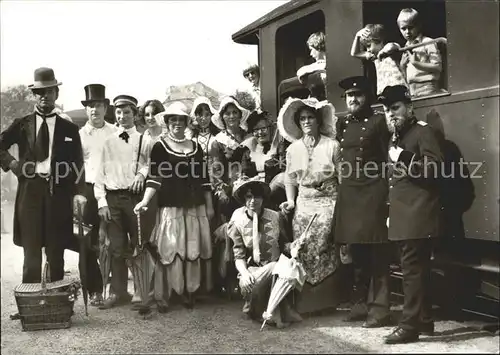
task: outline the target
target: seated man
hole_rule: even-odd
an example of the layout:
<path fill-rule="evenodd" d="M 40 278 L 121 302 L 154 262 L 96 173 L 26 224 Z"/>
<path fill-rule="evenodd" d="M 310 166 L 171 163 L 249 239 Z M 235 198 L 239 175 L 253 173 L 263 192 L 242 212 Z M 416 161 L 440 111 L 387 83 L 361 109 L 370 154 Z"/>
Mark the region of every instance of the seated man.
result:
<path fill-rule="evenodd" d="M 258 180 L 244 177 L 235 182 L 233 195 L 238 203 L 245 205 L 234 212 L 228 225 L 228 234 L 234 243 L 233 248 L 236 268 L 239 273 L 239 283 L 242 295 L 245 300 L 243 310 L 251 319 L 261 320 L 262 313 L 266 310 L 272 285 L 273 269 L 281 254 L 284 250 L 288 240 L 284 233 L 285 229 L 279 213 L 263 207 L 264 199 L 269 196 L 270 189 L 267 183 Z M 275 313 L 271 321 L 275 323 L 277 327 L 285 327 L 289 322 L 300 321 L 300 316 L 290 307 L 290 303 L 285 298 Z"/>

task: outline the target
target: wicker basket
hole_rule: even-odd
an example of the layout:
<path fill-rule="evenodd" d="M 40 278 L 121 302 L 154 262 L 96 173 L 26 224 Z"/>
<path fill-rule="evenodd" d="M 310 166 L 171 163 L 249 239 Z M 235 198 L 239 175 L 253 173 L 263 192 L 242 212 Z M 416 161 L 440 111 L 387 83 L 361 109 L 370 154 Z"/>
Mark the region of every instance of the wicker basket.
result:
<path fill-rule="evenodd" d="M 49 283 L 47 281 L 47 276 L 48 262 L 46 262 L 43 269 L 41 284 L 35 283 L 24 283 L 17 286 L 14 291 L 23 330 L 24 331 L 69 328 L 71 325 L 71 317 L 73 314 L 73 308 L 80 286 L 79 281 L 67 279 Z"/>

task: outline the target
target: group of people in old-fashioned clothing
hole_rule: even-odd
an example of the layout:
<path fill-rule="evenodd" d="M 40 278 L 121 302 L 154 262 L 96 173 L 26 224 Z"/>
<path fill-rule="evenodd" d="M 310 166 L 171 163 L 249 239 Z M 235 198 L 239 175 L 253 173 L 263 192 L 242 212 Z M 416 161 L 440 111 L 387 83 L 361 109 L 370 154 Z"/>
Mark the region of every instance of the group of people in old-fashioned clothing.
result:
<path fill-rule="evenodd" d="M 415 118 L 408 85 L 390 82 L 374 94 L 372 83 L 364 76 L 349 77 L 341 81 L 348 113 L 339 119 L 332 104 L 327 101 L 325 35 L 316 32 L 306 42 L 316 62 L 297 71 L 298 79 L 311 90 L 308 98 L 288 98 L 275 119 L 261 108 L 258 65 L 244 69 L 244 76 L 251 82 L 258 107 L 248 112 L 233 95 L 223 98 L 217 110 L 207 97 L 197 97 L 190 112 L 178 101 L 165 108 L 159 100 L 147 100 L 141 107 L 131 95 L 118 95 L 112 100 L 117 125 L 103 120 L 110 103 L 102 84 L 91 84 L 84 87 L 87 122 L 80 130 L 55 110 L 60 84 L 49 67 L 35 70 L 35 82 L 30 87 L 37 100 L 33 114 L 17 119 L 0 135 L 0 162 L 4 171 L 11 170 L 19 179 L 14 220 L 14 242 L 24 248 L 23 282 L 40 282 L 42 246 L 47 254 L 52 282 L 64 278 L 64 248 L 79 250 L 72 230 L 73 213 L 83 211 L 83 221 L 91 226 L 87 265 L 92 306 L 107 309 L 131 303 L 141 312 L 154 306 L 163 314 L 178 297 L 187 308 L 194 307 L 197 299 L 212 292 L 239 293 L 244 301 L 243 312 L 256 321 L 264 319 L 280 328 L 301 320 L 301 315 L 338 306 L 338 287 L 342 284 L 338 270 L 350 262 L 355 274 L 350 297 L 353 305 L 346 321 L 363 321 L 365 329 L 393 325 L 390 309 L 389 265 L 391 261 L 391 241 L 398 245 L 403 273 L 404 307 L 400 323 L 384 340 L 390 344 L 417 341 L 420 335 L 434 333 L 429 296 L 430 264 L 433 237 L 440 236 L 441 203 L 438 177 L 429 168 L 444 160 L 440 140 L 431 127 Z M 149 297 L 140 294 L 138 277 L 133 272 L 134 294 L 128 293 L 128 263 L 140 245 L 139 233 L 156 251 Z M 272 287 L 285 266 L 280 264 L 283 256 L 292 259 L 300 271 L 300 284 L 282 300 L 270 317 L 266 311 Z M 103 299 L 104 284 L 98 262 L 98 245 L 108 241 L 111 252 L 111 282 L 109 296 Z M 363 42 L 370 54 L 380 46 L 376 24 L 358 33 L 352 50 L 357 56 Z M 19 145 L 18 160 L 7 152 L 14 143 Z M 423 83 L 410 82 L 410 90 L 424 90 Z M 414 18 L 407 14 L 400 22 L 402 27 Z M 382 103 L 384 112 L 375 111 L 371 104 Z M 137 131 L 138 117 L 143 119 L 144 128 Z M 377 68 L 393 65 L 376 62 Z"/>

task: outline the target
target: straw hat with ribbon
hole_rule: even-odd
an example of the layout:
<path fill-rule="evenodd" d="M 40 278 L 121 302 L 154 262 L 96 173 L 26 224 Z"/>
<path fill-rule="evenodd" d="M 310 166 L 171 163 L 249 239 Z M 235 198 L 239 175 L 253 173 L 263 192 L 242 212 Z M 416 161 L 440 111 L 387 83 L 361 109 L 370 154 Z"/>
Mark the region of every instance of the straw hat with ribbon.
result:
<path fill-rule="evenodd" d="M 161 127 L 165 128 L 167 127 L 168 117 L 173 116 L 185 116 L 188 124 L 190 118 L 187 107 L 183 103 L 178 101 L 179 102 L 173 102 L 172 104 L 165 108 L 165 111 L 156 114 L 155 117 L 156 120 Z"/>
<path fill-rule="evenodd" d="M 258 177 L 250 178 L 245 176 L 241 176 L 238 180 L 234 182 L 233 189 L 233 196 L 239 203 L 244 204 L 245 202 L 245 198 L 243 194 L 250 186 L 254 185 L 260 185 L 264 194 L 263 199 L 270 195 L 270 188 L 268 184 L 258 179 Z M 253 250 L 252 257 L 255 264 L 259 264 L 261 259 L 260 247 L 259 228 L 259 217 L 257 213 L 253 211 L 252 216 L 252 246 Z"/>
<path fill-rule="evenodd" d="M 287 141 L 292 142 L 301 138 L 304 135 L 301 129 L 295 122 L 294 117 L 296 112 L 303 107 L 309 107 L 319 111 L 322 118 L 320 127 L 319 128 L 320 134 L 333 138 L 336 138 L 336 128 L 337 116 L 335 116 L 335 109 L 333 105 L 325 100 L 323 101 L 319 101 L 315 98 L 300 99 L 298 98 L 289 98 L 282 107 L 279 112 L 277 121 L 279 132 Z"/>
<path fill-rule="evenodd" d="M 225 130 L 225 124 L 222 117 L 222 113 L 229 104 L 233 104 L 240 110 L 241 114 L 240 126 L 243 130 L 247 131 L 247 126 L 246 121 L 250 113 L 247 109 L 243 108 L 235 98 L 231 96 L 227 96 L 222 99 L 219 109 L 212 117 L 212 122 L 217 128 L 221 130 Z"/>

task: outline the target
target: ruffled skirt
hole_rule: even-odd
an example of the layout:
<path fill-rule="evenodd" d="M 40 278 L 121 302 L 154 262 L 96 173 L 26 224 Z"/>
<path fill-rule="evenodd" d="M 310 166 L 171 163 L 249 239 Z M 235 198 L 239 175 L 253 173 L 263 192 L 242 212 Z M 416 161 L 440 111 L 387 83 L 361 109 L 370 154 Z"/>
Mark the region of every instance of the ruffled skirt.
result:
<path fill-rule="evenodd" d="M 161 264 L 166 274 L 163 279 L 166 283 L 166 289 L 169 295 L 173 289 L 179 296 L 186 292 L 193 293 L 202 287 L 207 293 L 213 288 L 212 275 L 212 247 L 209 222 L 206 213 L 205 204 L 191 208 L 167 207 L 160 208 L 158 212 L 158 222 L 152 234 L 152 242 L 157 246 Z M 164 289 L 159 284 L 157 289 Z"/>

